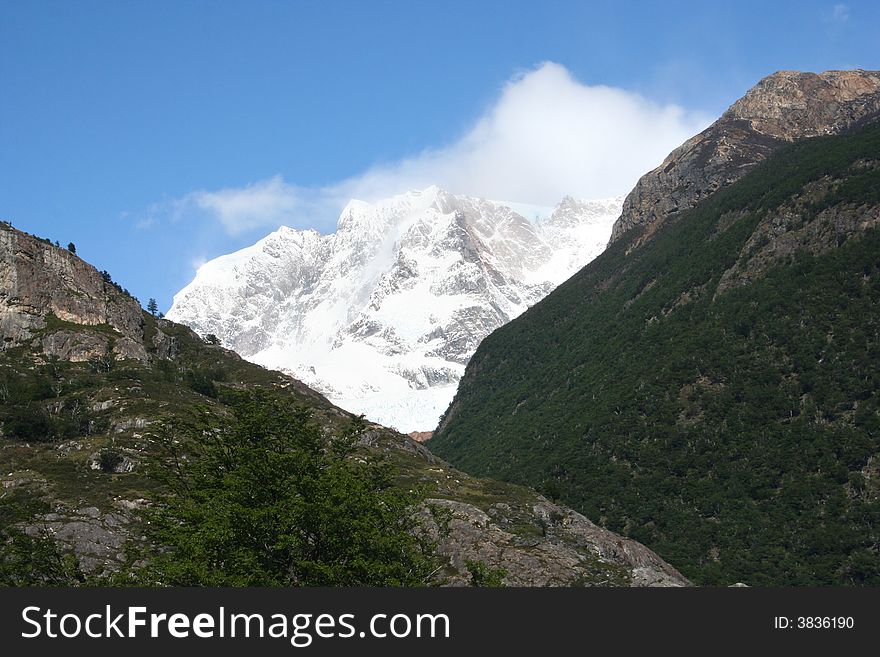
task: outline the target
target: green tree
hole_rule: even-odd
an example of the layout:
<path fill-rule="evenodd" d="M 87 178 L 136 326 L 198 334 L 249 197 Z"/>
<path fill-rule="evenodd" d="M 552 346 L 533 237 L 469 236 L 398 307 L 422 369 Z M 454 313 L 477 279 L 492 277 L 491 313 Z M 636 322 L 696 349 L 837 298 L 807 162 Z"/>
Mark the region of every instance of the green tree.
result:
<path fill-rule="evenodd" d="M 311 420 L 310 412 L 261 392 L 235 393 L 229 401 L 233 412 L 229 425 L 220 428 L 167 425 L 158 436 L 167 449 L 162 466 L 172 491 L 149 515 L 153 543 L 163 547 L 143 574 L 148 584 L 224 586 L 415 586 L 430 584 L 437 569 L 432 543 L 421 529 L 419 506 L 422 498 L 395 485 L 396 473 L 388 463 L 370 459 L 354 458 L 359 437 L 366 428 L 359 420 L 340 435 L 329 437 Z"/>
<path fill-rule="evenodd" d="M 50 534 L 41 531 L 34 537 L 16 527 L 0 528 L 0 586 L 52 586 L 65 587 L 82 585 L 87 579 L 80 569 L 76 558 L 72 553 L 62 551 Z"/>
<path fill-rule="evenodd" d="M 188 387 L 198 393 L 215 399 L 218 395 L 218 391 L 212 379 L 209 374 L 203 371 L 196 370 L 194 371 L 189 371 L 184 375 L 184 380 Z"/>
<path fill-rule="evenodd" d="M 47 442 L 53 439 L 53 428 L 51 418 L 45 407 L 35 401 L 22 404 L 11 405 L 2 412 L 4 434 L 22 441 Z"/>
<path fill-rule="evenodd" d="M 157 302 L 155 298 L 149 298 L 146 310 L 155 317 L 158 313 L 158 306 Z"/>
<path fill-rule="evenodd" d="M 80 569 L 75 555 L 62 549 L 54 540 L 47 528 L 41 526 L 39 516 L 48 511 L 48 505 L 22 491 L 13 491 L 0 498 L 0 586 L 81 586 L 87 579 Z M 23 526 L 29 527 L 26 532 Z"/>
<path fill-rule="evenodd" d="M 70 242 L 67 246 L 68 251 L 72 254 L 76 254 L 76 247 L 74 243 Z"/>
<path fill-rule="evenodd" d="M 504 587 L 503 580 L 507 573 L 506 569 L 500 568 L 491 568 L 485 562 L 478 560 L 467 560 L 465 564 L 468 571 L 471 577 L 471 585 L 474 587 Z"/>

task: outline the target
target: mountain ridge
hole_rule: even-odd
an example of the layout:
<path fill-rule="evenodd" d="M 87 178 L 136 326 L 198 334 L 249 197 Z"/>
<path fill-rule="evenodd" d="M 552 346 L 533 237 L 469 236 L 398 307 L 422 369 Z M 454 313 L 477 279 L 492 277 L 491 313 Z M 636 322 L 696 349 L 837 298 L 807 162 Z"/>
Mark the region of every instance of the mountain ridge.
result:
<path fill-rule="evenodd" d="M 638 226 L 648 227 L 641 240 L 648 239 L 667 218 L 692 208 L 702 199 L 739 179 L 753 167 L 783 145 L 799 139 L 843 132 L 880 117 L 880 71 L 857 70 L 816 72 L 779 71 L 761 80 L 729 108 L 713 124 L 672 151 L 660 166 L 642 176 L 624 201 L 620 218 L 614 224 L 610 242 L 618 240 L 628 231 Z"/>
<path fill-rule="evenodd" d="M 345 408 L 404 431 L 422 431 L 432 427 L 451 398 L 465 364 L 483 336 L 522 312 L 603 248 L 621 200 L 580 201 L 567 197 L 542 217 L 530 220 L 500 202 L 453 195 L 434 186 L 374 203 L 350 201 L 340 213 L 337 230 L 329 234 L 281 228 L 254 245 L 204 264 L 189 285 L 177 294 L 167 317 L 194 327 L 200 334 L 215 333 L 223 343 L 255 362 L 290 372 Z"/>

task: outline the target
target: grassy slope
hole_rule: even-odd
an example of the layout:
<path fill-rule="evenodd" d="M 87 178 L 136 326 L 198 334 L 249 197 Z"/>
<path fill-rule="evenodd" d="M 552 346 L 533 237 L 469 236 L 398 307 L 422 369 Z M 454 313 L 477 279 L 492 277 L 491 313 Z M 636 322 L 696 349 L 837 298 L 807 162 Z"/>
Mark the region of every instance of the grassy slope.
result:
<path fill-rule="evenodd" d="M 102 450 L 111 450 L 136 459 L 151 449 L 144 437 L 146 427 L 126 426 L 139 418 L 153 423 L 174 417 L 184 419 L 192 416 L 197 409 L 207 409 L 221 415 L 226 411 L 216 399 L 197 392 L 198 381 L 217 381 L 215 385 L 280 387 L 288 382 L 284 377 L 245 362 L 225 350 L 204 344 L 183 327 L 166 322 L 163 331 L 178 338 L 180 353 L 175 361 L 159 361 L 154 365 L 145 365 L 135 361 L 118 361 L 106 372 L 104 363 L 47 362 L 38 352 L 25 345 L 5 351 L 0 357 L 0 381 L 9 394 L 4 400 L 4 414 L 28 401 L 32 407 L 48 407 L 55 410 L 48 414 L 55 437 L 51 440 L 22 440 L 9 436 L 0 441 L 0 474 L 4 480 L 29 479 L 39 486 L 48 501 L 60 501 L 72 507 L 88 505 L 106 509 L 114 498 L 148 497 L 157 485 L 138 467 L 132 473 L 108 474 L 88 467 L 91 459 Z M 114 329 L 104 326 L 86 327 L 48 317 L 46 328 L 35 336 L 60 329 L 112 334 Z M 320 396 L 294 389 L 289 392 L 321 413 L 336 417 L 332 406 Z M 158 320 L 145 313 L 146 344 L 150 344 Z M 99 405 L 102 401 L 108 406 L 102 410 Z"/>
<path fill-rule="evenodd" d="M 811 182 L 828 175 L 844 181 L 821 199 L 806 204 L 801 220 L 808 221 L 827 206 L 855 208 L 880 204 L 880 124 L 851 135 L 816 139 L 792 145 L 628 253 L 641 231 L 633 231 L 523 316 L 487 337 L 474 356 L 447 417 L 429 448 L 468 472 L 534 485 L 609 527 L 647 544 L 697 583 L 803 584 L 880 583 L 878 478 L 880 355 L 880 236 L 875 228 L 849 240 L 841 234 L 838 247 L 817 257 L 801 252 L 749 285 L 715 294 L 723 273 L 736 263 L 757 225 Z M 851 167 L 857 161 L 875 162 L 874 167 Z"/>

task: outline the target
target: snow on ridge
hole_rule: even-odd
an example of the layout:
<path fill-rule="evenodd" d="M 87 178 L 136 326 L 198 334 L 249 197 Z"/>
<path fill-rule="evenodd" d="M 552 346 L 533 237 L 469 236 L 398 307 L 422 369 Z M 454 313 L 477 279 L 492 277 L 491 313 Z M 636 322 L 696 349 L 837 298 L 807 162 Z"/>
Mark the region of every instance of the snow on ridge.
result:
<path fill-rule="evenodd" d="M 336 232 L 328 235 L 282 227 L 250 246 L 202 265 L 192 282 L 177 294 L 167 316 L 203 334 L 213 333 L 248 360 L 293 374 L 342 407 L 403 431 L 432 430 L 451 399 L 468 360 L 483 337 L 530 307 L 603 250 L 622 205 L 622 198 L 582 201 L 566 197 L 553 209 L 457 196 L 434 186 L 376 202 L 350 201 L 340 214 Z"/>

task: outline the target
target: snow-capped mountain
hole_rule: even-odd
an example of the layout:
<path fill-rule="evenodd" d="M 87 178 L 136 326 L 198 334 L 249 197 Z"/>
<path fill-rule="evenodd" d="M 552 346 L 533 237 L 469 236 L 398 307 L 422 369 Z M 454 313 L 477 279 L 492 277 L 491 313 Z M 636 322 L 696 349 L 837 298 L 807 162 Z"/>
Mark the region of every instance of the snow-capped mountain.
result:
<path fill-rule="evenodd" d="M 622 198 L 583 202 L 566 197 L 552 210 L 453 195 L 432 186 L 373 204 L 352 200 L 341 213 L 335 233 L 326 235 L 282 227 L 253 245 L 200 266 L 194 280 L 176 295 L 168 318 L 188 325 L 201 334 L 213 333 L 248 360 L 293 374 L 341 407 L 402 431 L 433 430 L 452 398 L 465 365 L 483 337 L 526 310 L 603 250 L 621 208 Z"/>

